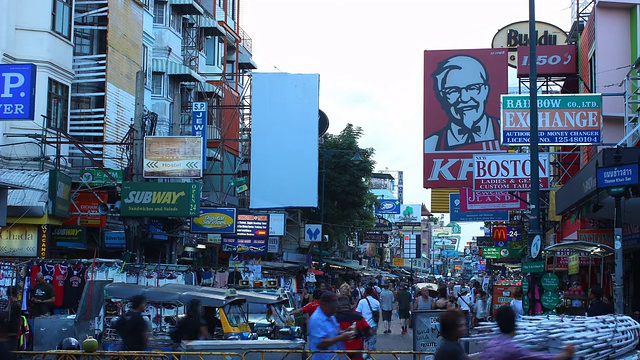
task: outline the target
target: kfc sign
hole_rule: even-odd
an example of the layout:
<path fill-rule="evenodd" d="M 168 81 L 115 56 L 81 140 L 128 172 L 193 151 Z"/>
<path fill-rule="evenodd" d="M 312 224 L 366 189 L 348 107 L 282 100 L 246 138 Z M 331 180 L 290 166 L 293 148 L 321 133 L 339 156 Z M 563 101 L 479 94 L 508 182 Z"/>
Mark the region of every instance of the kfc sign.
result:
<path fill-rule="evenodd" d="M 577 45 L 559 45 L 557 46 L 543 46 L 535 48 L 537 52 L 536 61 L 537 75 L 541 77 L 550 76 L 558 76 L 575 75 L 577 72 Z M 529 76 L 530 64 L 530 50 L 528 46 L 522 46 L 517 48 L 517 76 L 520 78 Z"/>
<path fill-rule="evenodd" d="M 512 190 L 527 191 L 531 189 L 530 164 L 530 154 L 514 153 L 510 154 L 498 154 L 474 155 L 473 184 L 474 191 L 507 191 Z M 550 172 L 549 153 L 540 153 L 538 171 L 539 173 L 540 189 L 548 189 L 550 184 L 549 176 Z"/>
<path fill-rule="evenodd" d="M 500 146 L 500 95 L 507 93 L 507 50 L 485 49 L 476 50 L 458 50 L 424 51 L 424 179 L 423 184 L 425 188 L 452 188 L 471 187 L 473 176 L 473 154 L 486 153 L 504 153 L 507 149 Z"/>
<path fill-rule="evenodd" d="M 515 210 L 527 210 L 527 204 L 522 200 L 526 199 L 526 193 L 512 193 L 501 191 L 490 191 L 486 192 L 480 191 L 473 191 L 473 189 L 467 188 L 460 188 L 460 211 L 466 212 L 473 211 Z"/>

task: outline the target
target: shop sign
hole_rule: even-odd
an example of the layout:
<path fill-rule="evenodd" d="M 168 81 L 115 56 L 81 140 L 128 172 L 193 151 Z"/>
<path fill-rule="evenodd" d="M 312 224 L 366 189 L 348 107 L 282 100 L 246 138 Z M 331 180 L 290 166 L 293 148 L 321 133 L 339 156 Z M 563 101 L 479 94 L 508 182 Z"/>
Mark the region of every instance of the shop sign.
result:
<path fill-rule="evenodd" d="M 232 237 L 222 236 L 222 252 L 238 254 L 239 255 L 263 255 L 267 253 L 267 244 L 268 238 L 250 238 Z"/>
<path fill-rule="evenodd" d="M 554 94 L 552 95 L 538 95 L 538 140 L 541 145 L 593 145 L 602 143 L 602 94 Z M 501 95 L 501 122 L 502 144 L 512 146 L 530 146 L 530 104 L 529 95 Z"/>
<path fill-rule="evenodd" d="M 522 249 L 516 249 L 508 247 L 509 248 L 491 247 L 485 247 L 481 248 L 482 252 L 482 259 L 512 259 L 520 257 L 522 254 Z"/>
<path fill-rule="evenodd" d="M 450 211 L 450 217 L 451 221 L 464 222 L 475 222 L 498 221 L 509 221 L 509 211 L 507 210 L 468 211 L 466 212 L 461 210 L 461 202 L 460 198 L 461 194 L 457 193 L 449 193 Z"/>
<path fill-rule="evenodd" d="M 369 243 L 384 244 L 388 243 L 389 238 L 388 234 L 373 232 L 367 232 L 363 234 L 362 233 L 362 238 L 361 242 L 364 243 Z"/>
<path fill-rule="evenodd" d="M 0 64 L 0 120 L 34 120 L 35 108 L 35 101 L 37 68 L 35 64 Z"/>
<path fill-rule="evenodd" d="M 70 199 L 72 179 L 68 175 L 56 170 L 49 170 L 49 187 L 48 192 L 49 206 L 48 213 L 62 218 L 68 218 L 70 214 Z"/>
<path fill-rule="evenodd" d="M 191 232 L 196 233 L 216 233 L 223 234 L 221 233 L 233 234 L 236 230 L 236 208 L 201 208 L 199 211 L 199 216 L 192 218 L 191 225 Z"/>
<path fill-rule="evenodd" d="M 639 166 L 637 162 L 636 164 L 631 164 L 608 167 L 603 167 L 597 168 L 597 188 L 623 187 L 633 185 L 638 185 L 639 173 Z"/>
<path fill-rule="evenodd" d="M 472 155 L 480 153 L 505 153 L 507 149 L 500 145 L 500 134 L 495 132 L 491 134 L 477 137 L 467 134 L 470 138 L 460 139 L 454 124 L 460 121 L 467 123 L 482 122 L 483 126 L 497 128 L 499 123 L 500 95 L 508 93 L 507 49 L 474 49 L 472 50 L 446 50 L 424 51 L 424 108 L 430 110 L 424 112 L 423 188 L 459 188 L 472 186 Z M 465 111 L 461 97 L 477 105 L 473 111 Z"/>
<path fill-rule="evenodd" d="M 110 184 L 113 185 L 122 183 L 124 178 L 123 172 L 122 170 L 108 169 L 84 169 L 80 176 L 81 181 L 86 184 L 90 186 L 102 186 Z"/>
<path fill-rule="evenodd" d="M 268 241 L 268 245 L 267 252 L 270 253 L 279 253 L 279 242 L 280 238 L 278 237 L 269 237 Z"/>
<path fill-rule="evenodd" d="M 204 156 L 203 149 L 203 138 L 194 136 L 144 136 L 144 143 L 143 176 L 146 178 L 201 178 L 203 173 L 203 160 Z"/>
<path fill-rule="evenodd" d="M 538 77 L 561 76 L 573 75 L 577 74 L 577 45 L 557 45 L 555 46 L 544 46 L 536 48 L 536 65 Z M 517 76 L 520 78 L 529 76 L 530 68 L 530 50 L 528 46 L 521 46 L 517 48 Z"/>
<path fill-rule="evenodd" d="M 46 259 L 48 257 L 49 241 L 49 230 L 48 225 L 42 225 L 41 224 L 40 229 L 38 248 L 38 252 L 37 256 L 42 259 Z"/>
<path fill-rule="evenodd" d="M 167 183 L 149 182 L 125 182 L 122 186 L 122 203 L 121 216 L 144 217 L 173 217 L 178 216 L 189 217 L 198 216 L 200 195 L 200 184 L 194 182 L 190 183 L 174 182 Z"/>
<path fill-rule="evenodd" d="M 401 267 L 405 266 L 405 259 L 403 258 L 393 258 L 392 261 L 392 265 L 397 267 Z"/>
<path fill-rule="evenodd" d="M 392 223 L 388 220 L 381 217 L 377 217 L 374 221 L 374 229 L 377 231 L 392 231 L 393 227 Z"/>
<path fill-rule="evenodd" d="M 192 102 L 192 136 L 196 137 L 200 137 L 202 140 L 202 154 L 207 154 L 207 138 L 208 116 L 208 102 Z M 202 156 L 202 169 L 206 169 L 206 157 Z"/>
<path fill-rule="evenodd" d="M 492 40 L 492 48 L 508 48 L 509 53 L 509 66 L 513 67 L 517 67 L 517 58 L 516 51 L 518 47 L 525 46 L 529 46 L 530 39 L 529 30 L 529 21 L 519 21 L 505 26 L 498 31 L 494 36 Z M 536 31 L 534 38 L 537 46 L 542 47 L 550 45 L 556 46 L 560 44 L 565 44 L 567 38 L 567 34 L 563 30 L 556 26 L 545 22 L 536 21 L 535 26 Z"/>
<path fill-rule="evenodd" d="M 287 213 L 269 213 L 269 236 L 284 236 L 286 231 L 286 225 Z"/>
<path fill-rule="evenodd" d="M 400 214 L 400 205 L 401 205 L 399 201 L 395 199 L 378 199 L 375 208 L 375 214 Z"/>
<path fill-rule="evenodd" d="M 551 309 L 555 309 L 559 303 L 560 301 L 559 297 L 555 292 L 551 291 L 548 291 L 544 292 L 541 298 L 541 303 L 544 308 Z"/>
<path fill-rule="evenodd" d="M 473 157 L 474 161 L 473 168 L 473 180 L 474 190 L 481 191 L 494 191 L 523 190 L 527 191 L 531 189 L 530 155 L 525 153 L 512 153 L 508 154 L 475 154 Z M 540 153 L 538 166 L 540 189 L 549 189 L 550 183 L 550 162 L 548 153 Z"/>
<path fill-rule="evenodd" d="M 222 242 L 222 235 L 220 234 L 207 234 L 207 237 L 206 242 L 209 244 L 213 244 L 220 245 Z"/>
<path fill-rule="evenodd" d="M 494 246 L 494 242 L 491 236 L 480 236 L 476 238 L 478 248 L 479 247 L 492 247 Z"/>
<path fill-rule="evenodd" d="M 104 247 L 111 249 L 126 249 L 126 237 L 124 231 L 114 231 L 112 232 L 104 232 Z"/>
<path fill-rule="evenodd" d="M 559 284 L 559 278 L 553 273 L 546 273 L 542 276 L 541 280 L 541 284 L 544 289 L 548 291 L 552 291 L 557 289 Z"/>
<path fill-rule="evenodd" d="M 244 213 L 242 214 L 237 214 L 236 227 L 236 234 L 240 237 L 256 237 L 267 238 L 269 234 L 269 214 L 254 214 Z"/>
<path fill-rule="evenodd" d="M 580 257 L 578 254 L 573 254 L 575 255 L 570 255 L 568 258 L 568 275 L 572 275 L 577 274 L 579 273 Z"/>
<path fill-rule="evenodd" d="M 38 226 L 14 225 L 0 229 L 0 257 L 5 257 L 9 258 L 16 257 L 37 257 L 38 253 Z"/>
<path fill-rule="evenodd" d="M 606 245 L 613 248 L 614 246 L 614 229 L 579 229 L 577 235 L 578 241 L 583 241 L 591 243 L 600 244 Z"/>
<path fill-rule="evenodd" d="M 460 191 L 460 211 L 466 212 L 471 211 L 504 210 L 525 210 L 528 208 L 526 203 L 520 199 L 526 199 L 526 193 L 518 192 L 514 193 L 497 191 L 491 191 L 487 192 L 479 191 L 473 191 L 473 189 L 467 188 L 462 188 Z"/>
<path fill-rule="evenodd" d="M 86 228 L 82 226 L 61 226 L 59 227 L 52 227 L 51 232 L 51 240 L 55 242 L 55 246 L 60 247 L 80 249 L 85 249 L 87 240 L 86 237 Z"/>
<path fill-rule="evenodd" d="M 531 273 L 539 273 L 544 272 L 545 268 L 545 262 L 543 261 L 538 261 L 536 262 L 523 262 L 522 265 L 522 273 L 528 274 Z"/>
<path fill-rule="evenodd" d="M 108 203 L 108 193 L 104 191 L 91 191 L 89 192 L 77 192 L 71 195 L 71 206 L 70 217 L 62 222 L 66 225 L 71 225 L 91 227 L 106 227 L 106 216 L 100 214 L 98 208 L 101 203 Z"/>

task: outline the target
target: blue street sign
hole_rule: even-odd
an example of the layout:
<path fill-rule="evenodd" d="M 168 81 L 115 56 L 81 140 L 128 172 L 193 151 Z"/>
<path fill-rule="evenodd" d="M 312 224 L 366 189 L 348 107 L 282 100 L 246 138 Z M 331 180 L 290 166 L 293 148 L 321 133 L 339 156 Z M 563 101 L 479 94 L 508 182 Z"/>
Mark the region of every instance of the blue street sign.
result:
<path fill-rule="evenodd" d="M 460 212 L 460 193 L 451 193 L 449 196 L 449 205 L 450 221 L 463 222 L 473 222 L 496 221 L 509 221 L 509 210 L 487 211 L 480 212 L 476 211 L 472 212 Z"/>
<path fill-rule="evenodd" d="M 33 120 L 35 111 L 36 72 L 36 64 L 4 64 L 0 66 L 0 120 Z"/>
<path fill-rule="evenodd" d="M 192 136 L 197 136 L 202 137 L 203 149 L 203 172 L 206 171 L 207 145 L 208 105 L 206 102 L 194 102 L 192 105 Z"/>
<path fill-rule="evenodd" d="M 639 173 L 638 163 L 633 164 L 623 165 L 609 167 L 605 167 L 597 168 L 597 188 L 622 187 L 620 186 L 638 185 Z"/>

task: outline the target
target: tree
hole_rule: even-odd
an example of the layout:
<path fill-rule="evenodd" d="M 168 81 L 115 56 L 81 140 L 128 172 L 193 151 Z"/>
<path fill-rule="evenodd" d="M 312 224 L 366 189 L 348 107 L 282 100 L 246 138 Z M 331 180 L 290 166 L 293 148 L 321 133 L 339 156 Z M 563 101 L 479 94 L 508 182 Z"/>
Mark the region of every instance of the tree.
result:
<path fill-rule="evenodd" d="M 373 210 L 376 199 L 374 195 L 369 192 L 368 181 L 373 171 L 375 163 L 372 159 L 374 152 L 373 148 L 362 149 L 358 145 L 358 141 L 363 135 L 363 129 L 349 124 L 337 135 L 327 134 L 323 136 L 323 142 L 320 146 L 319 153 L 319 208 L 308 215 L 314 221 L 320 221 L 323 200 L 322 195 L 322 177 L 325 176 L 324 207 L 324 219 L 323 230 L 324 234 L 329 236 L 329 242 L 323 244 L 324 251 L 342 250 L 349 238 L 353 236 L 354 232 L 372 229 L 374 219 Z M 351 160 L 357 152 L 364 160 L 358 163 Z M 323 174 L 323 162 L 326 158 L 324 166 L 327 172 Z"/>

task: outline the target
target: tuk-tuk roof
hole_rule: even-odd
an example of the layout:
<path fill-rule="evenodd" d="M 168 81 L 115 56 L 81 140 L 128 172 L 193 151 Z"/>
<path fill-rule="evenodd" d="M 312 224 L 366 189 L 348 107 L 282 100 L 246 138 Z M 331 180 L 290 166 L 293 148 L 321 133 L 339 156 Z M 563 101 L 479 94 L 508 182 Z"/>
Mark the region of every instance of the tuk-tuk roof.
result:
<path fill-rule="evenodd" d="M 179 291 L 158 287 L 151 287 L 145 290 L 141 293 L 144 295 L 148 302 L 155 303 L 166 303 L 181 304 L 180 297 L 181 291 Z"/>
<path fill-rule="evenodd" d="M 136 295 L 140 295 L 146 290 L 151 287 L 134 284 L 122 283 L 112 283 L 105 286 L 104 289 L 106 295 L 112 298 L 125 299 L 129 299 Z"/>
<path fill-rule="evenodd" d="M 257 292 L 245 290 L 235 290 L 237 297 L 246 299 L 246 301 L 250 303 L 267 304 L 274 304 L 282 302 L 288 302 L 288 298 L 279 295 L 262 292 Z M 171 288 L 182 291 L 188 291 L 192 292 L 213 294 L 217 296 L 225 296 L 229 289 L 187 285 L 177 284 L 167 284 L 162 287 Z"/>
<path fill-rule="evenodd" d="M 219 308 L 231 303 L 237 302 L 240 303 L 245 302 L 245 299 L 238 297 L 227 297 L 223 295 L 220 295 L 209 292 L 198 292 L 188 291 L 179 294 L 179 299 L 182 303 L 187 304 L 192 300 L 195 299 L 199 300 L 202 306 L 216 307 Z"/>

